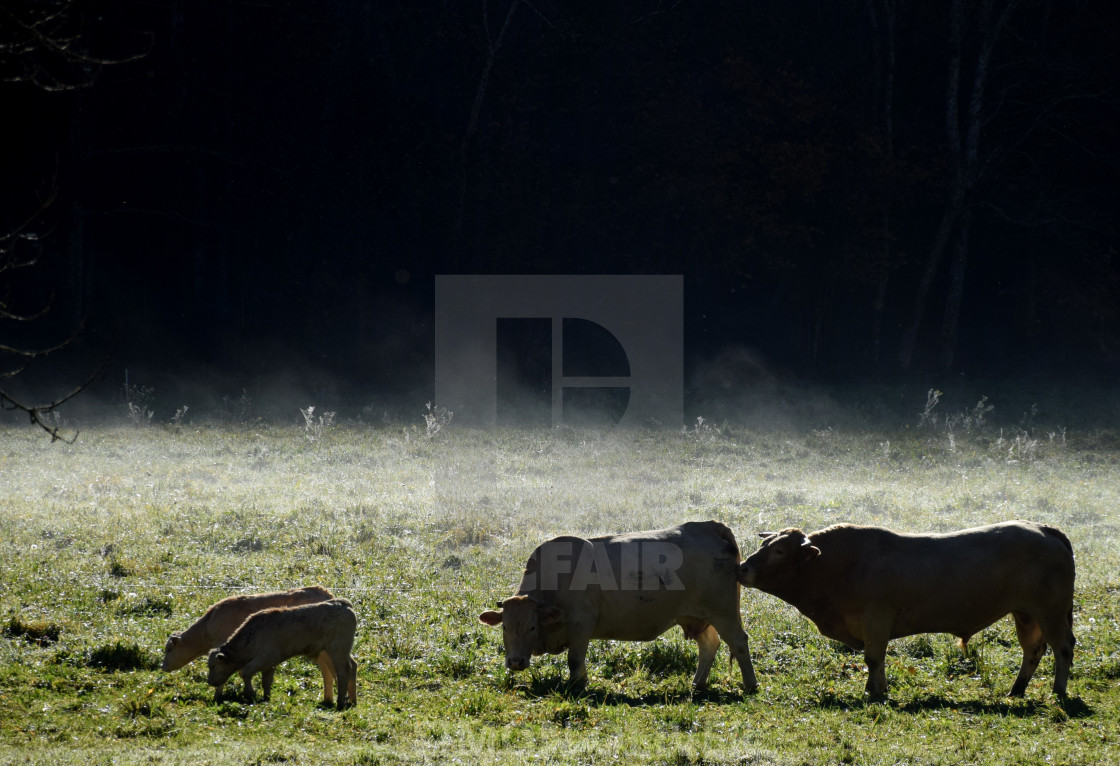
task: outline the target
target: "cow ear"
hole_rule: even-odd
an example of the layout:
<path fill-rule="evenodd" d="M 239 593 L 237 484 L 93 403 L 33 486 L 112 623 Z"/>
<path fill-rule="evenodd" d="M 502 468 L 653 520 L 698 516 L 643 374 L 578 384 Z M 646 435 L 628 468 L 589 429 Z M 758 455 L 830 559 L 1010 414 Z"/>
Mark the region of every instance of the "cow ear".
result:
<path fill-rule="evenodd" d="M 559 608 L 555 607 L 548 607 L 540 611 L 539 618 L 541 623 L 545 625 L 553 625 L 561 622 L 563 614 Z"/>
<path fill-rule="evenodd" d="M 777 533 L 774 532 L 758 532 L 758 536 L 763 539 L 768 539 L 772 537 Z"/>
<path fill-rule="evenodd" d="M 490 626 L 496 626 L 502 623 L 503 619 L 503 614 L 501 611 L 487 610 L 482 613 L 479 617 L 479 621 Z"/>
<path fill-rule="evenodd" d="M 181 635 L 177 633 L 173 633 L 169 638 L 169 645 L 176 645 L 181 642 Z"/>
<path fill-rule="evenodd" d="M 818 547 L 808 544 L 806 544 L 801 547 L 801 558 L 803 562 L 808 562 L 814 559 L 822 553 Z"/>

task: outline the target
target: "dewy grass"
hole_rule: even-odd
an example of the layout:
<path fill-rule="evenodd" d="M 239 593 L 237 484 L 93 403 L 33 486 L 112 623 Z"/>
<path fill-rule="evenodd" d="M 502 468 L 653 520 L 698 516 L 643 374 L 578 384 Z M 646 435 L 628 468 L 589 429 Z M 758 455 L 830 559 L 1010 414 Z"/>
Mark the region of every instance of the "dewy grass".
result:
<path fill-rule="evenodd" d="M 428 440 L 408 430 L 337 423 L 312 444 L 300 428 L 253 425 L 85 428 L 77 445 L 52 444 L 30 428 L 0 427 L 0 764 L 219 764 L 571 763 L 744 764 L 1092 764 L 1120 762 L 1120 441 L 1110 432 L 1038 440 L 1031 460 L 1013 460 L 995 432 L 957 432 L 954 444 L 932 429 L 759 431 L 721 425 L 700 439 L 674 432 L 468 431 L 450 425 Z M 708 691 L 690 692 L 696 645 L 676 630 L 649 644 L 592 642 L 587 692 L 568 693 L 564 657 L 536 658 L 529 672 L 509 675 L 503 667 L 500 632 L 479 624 L 477 614 L 512 593 L 532 546 L 557 533 L 591 534 L 658 527 L 708 517 L 730 524 L 745 552 L 755 549 L 756 532 L 796 526 L 809 530 L 842 520 L 937 532 L 1023 517 L 1062 527 L 1074 544 L 1078 569 L 1074 620 L 1078 641 L 1068 701 L 1051 695 L 1052 658 L 1046 657 L 1024 699 L 1006 698 L 1021 657 L 1009 618 L 973 638 L 965 655 L 947 635 L 920 636 L 893 641 L 888 658 L 889 700 L 874 703 L 865 699 L 863 657 L 829 641 L 791 607 L 755 591 L 743 591 L 743 613 L 762 690 L 743 698 L 722 647 Z M 353 603 L 358 614 L 358 706 L 340 714 L 320 706 L 320 673 L 312 663 L 294 659 L 278 669 L 270 703 L 214 702 L 203 659 L 171 674 L 156 670 L 168 633 L 184 628 L 221 596 L 320 583 Z"/>

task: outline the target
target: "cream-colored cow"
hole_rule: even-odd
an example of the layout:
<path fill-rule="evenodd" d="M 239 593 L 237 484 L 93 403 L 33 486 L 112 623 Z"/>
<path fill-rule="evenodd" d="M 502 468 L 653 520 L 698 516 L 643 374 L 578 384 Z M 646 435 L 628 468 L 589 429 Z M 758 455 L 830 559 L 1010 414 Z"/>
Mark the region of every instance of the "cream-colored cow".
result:
<path fill-rule="evenodd" d="M 693 683 L 697 689 L 705 686 L 721 638 L 728 643 L 733 658 L 738 662 L 746 691 L 757 689 L 747 636 L 742 626 L 738 580 L 739 549 L 732 531 L 717 521 L 687 523 L 666 529 L 590 538 L 559 537 L 538 546 L 530 557 L 517 593 L 499 604 L 500 611 L 486 610 L 478 619 L 491 626 L 502 625 L 507 667 L 511 670 L 527 669 L 532 656 L 567 651 L 571 685 L 580 687 L 586 684 L 586 653 L 590 639 L 651 641 L 677 624 L 699 645 L 699 660 Z"/>
<path fill-rule="evenodd" d="M 868 669 L 867 693 L 877 696 L 886 693 L 885 654 L 890 639 L 921 633 L 948 633 L 961 638 L 962 648 L 969 638 L 1006 615 L 1012 613 L 1023 654 L 1022 666 L 1009 694 L 1022 697 L 1048 644 L 1055 652 L 1054 692 L 1064 697 L 1073 656 L 1072 607 L 1075 571 L 1071 542 L 1058 528 L 1028 522 L 1013 521 L 943 534 L 905 534 L 878 527 L 841 524 L 807 534 L 796 528 L 763 534 L 763 544 L 740 566 L 740 582 L 785 600 L 814 622 L 822 634 L 863 652 Z"/>

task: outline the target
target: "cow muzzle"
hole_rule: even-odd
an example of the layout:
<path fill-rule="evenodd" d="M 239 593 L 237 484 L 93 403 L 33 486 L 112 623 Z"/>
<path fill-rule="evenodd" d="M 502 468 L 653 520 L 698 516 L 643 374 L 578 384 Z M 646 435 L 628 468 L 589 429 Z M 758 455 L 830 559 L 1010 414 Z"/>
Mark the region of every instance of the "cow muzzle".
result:
<path fill-rule="evenodd" d="M 737 578 L 740 585 L 747 587 L 752 586 L 756 580 L 756 571 L 746 563 L 742 563 L 737 572 Z"/>
<path fill-rule="evenodd" d="M 507 657 L 506 662 L 506 667 L 512 671 L 518 671 L 525 670 L 529 665 L 529 659 L 522 657 Z"/>

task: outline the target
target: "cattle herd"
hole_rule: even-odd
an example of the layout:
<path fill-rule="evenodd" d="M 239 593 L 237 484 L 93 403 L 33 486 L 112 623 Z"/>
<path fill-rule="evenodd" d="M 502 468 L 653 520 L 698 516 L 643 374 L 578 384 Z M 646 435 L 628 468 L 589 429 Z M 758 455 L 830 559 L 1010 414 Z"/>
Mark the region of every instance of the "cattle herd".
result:
<path fill-rule="evenodd" d="M 761 547 L 743 561 L 733 532 L 721 522 L 691 522 L 660 530 L 589 538 L 562 536 L 542 543 L 530 555 L 517 592 L 478 617 L 483 624 L 502 627 L 507 669 L 527 669 L 533 656 L 567 652 L 570 686 L 579 690 L 587 684 L 586 654 L 590 639 L 650 641 L 677 624 L 699 647 L 693 688 L 704 687 L 721 640 L 728 644 L 748 693 L 758 688 L 740 612 L 740 587 L 753 587 L 792 604 L 828 637 L 863 652 L 868 671 L 867 694 L 876 697 L 886 694 L 885 654 L 890 639 L 924 633 L 948 633 L 966 641 L 1007 614 L 1012 614 L 1024 659 L 1009 694 L 1022 697 L 1048 644 L 1055 654 L 1053 691 L 1064 698 L 1073 657 L 1072 611 L 1075 569 L 1069 538 L 1052 526 L 1016 520 L 944 534 L 907 534 L 878 527 L 841 524 L 806 534 L 797 528 L 763 534 Z M 352 654 L 357 622 L 351 603 L 320 586 L 273 593 L 231 596 L 214 604 L 190 627 L 169 637 L 162 668 L 171 672 L 208 653 L 208 681 L 220 700 L 224 683 L 236 672 L 243 678 L 245 698 L 254 699 L 252 677 L 260 672 L 264 699 L 268 699 L 276 666 L 294 656 L 305 656 L 317 663 L 323 678 L 323 702 L 342 708 L 355 703 L 357 666 Z"/>

